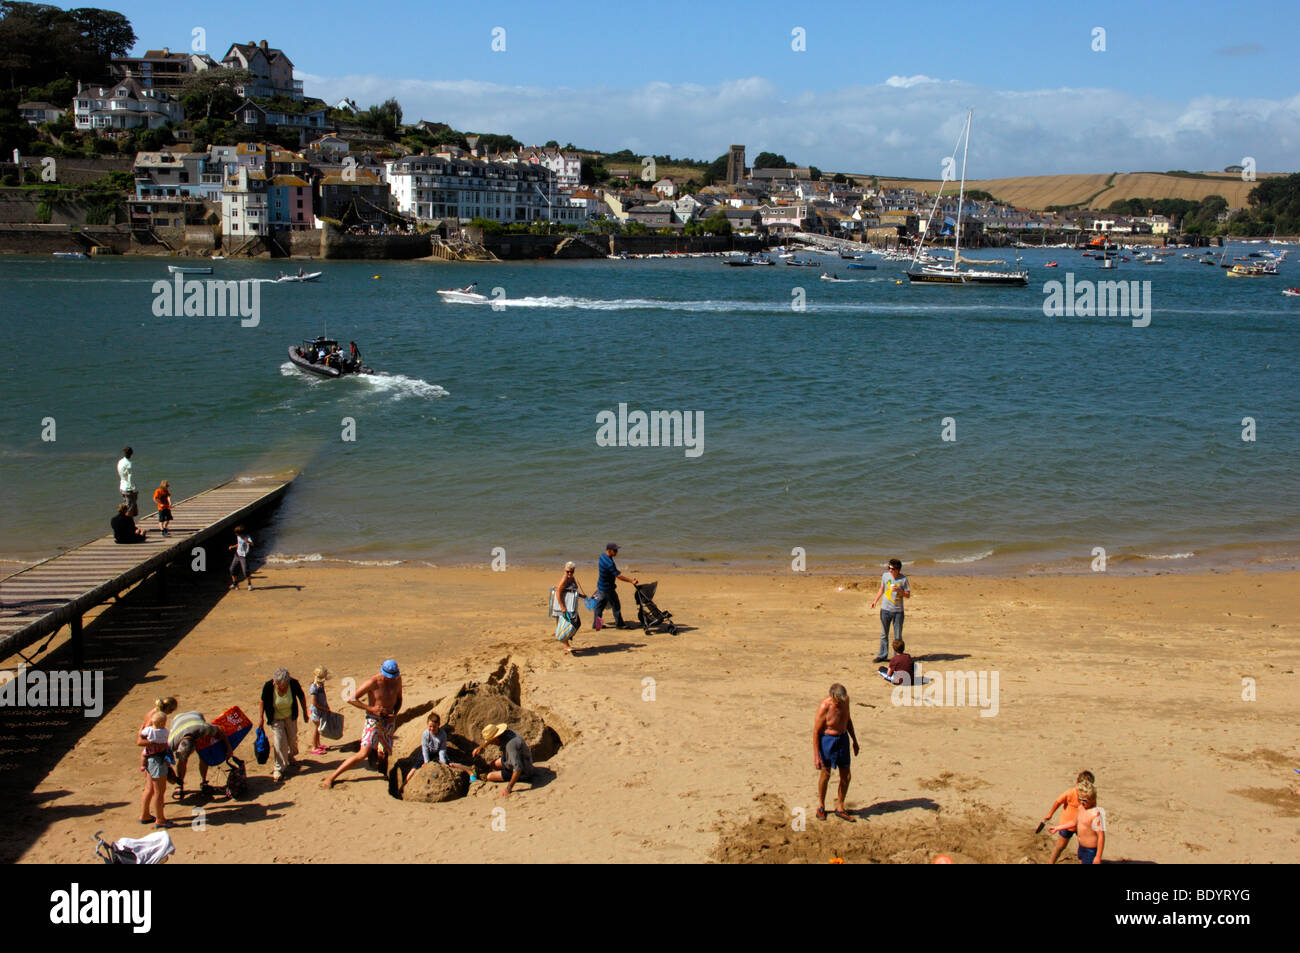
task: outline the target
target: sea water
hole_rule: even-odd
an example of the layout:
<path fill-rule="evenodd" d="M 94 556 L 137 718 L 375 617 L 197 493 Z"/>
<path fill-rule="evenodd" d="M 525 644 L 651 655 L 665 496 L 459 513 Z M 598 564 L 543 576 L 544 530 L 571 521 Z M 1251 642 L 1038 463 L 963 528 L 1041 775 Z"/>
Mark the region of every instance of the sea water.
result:
<path fill-rule="evenodd" d="M 1300 551 L 1300 488 L 1295 477 L 1300 438 L 1300 300 L 1281 296 L 1300 273 L 1289 261 L 1278 278 L 1227 279 L 1221 269 L 1174 257 L 1158 268 L 1125 263 L 1112 272 L 1074 250 L 1026 251 L 1029 288 L 909 286 L 894 263 L 866 273 L 828 256 L 824 268 L 852 282 L 820 282 L 818 268 L 725 268 L 719 259 L 498 263 L 318 262 L 319 282 L 274 285 L 278 263 L 217 261 L 212 279 L 260 280 L 260 318 L 155 315 L 156 281 L 169 281 L 164 260 L 0 258 L 4 359 L 0 364 L 0 559 L 31 562 L 104 533 L 119 498 L 114 463 L 130 443 L 142 508 L 160 479 L 170 479 L 175 501 L 235 477 L 300 471 L 267 540 L 273 559 L 537 565 L 593 559 L 608 540 L 621 543 L 623 562 L 774 567 L 874 566 L 890 555 L 941 570 L 1020 566 L 1094 567 L 1100 550 L 1115 568 L 1134 562 L 1162 570 L 1222 559 L 1287 565 Z M 1150 325 L 1137 328 L 1128 316 L 1045 316 L 1045 285 L 1070 273 L 1078 280 L 1150 280 Z M 378 375 L 324 381 L 293 368 L 287 347 L 321 333 L 358 344 Z M 700 425 L 698 454 L 666 439 L 599 439 L 600 421 L 624 412 L 676 414 Z M 434 292 L 474 281 L 497 305 L 445 305 Z"/>

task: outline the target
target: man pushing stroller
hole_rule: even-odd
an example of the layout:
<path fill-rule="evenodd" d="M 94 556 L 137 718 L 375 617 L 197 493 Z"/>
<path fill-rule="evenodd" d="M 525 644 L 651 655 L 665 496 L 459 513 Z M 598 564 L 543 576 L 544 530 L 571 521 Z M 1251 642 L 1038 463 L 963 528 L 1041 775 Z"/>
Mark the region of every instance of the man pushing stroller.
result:
<path fill-rule="evenodd" d="M 621 574 L 614 561 L 620 547 L 615 543 L 611 542 L 606 545 L 604 553 L 598 559 L 598 580 L 595 596 L 593 629 L 598 630 L 603 627 L 603 612 L 606 604 L 612 608 L 615 627 L 619 629 L 636 627 L 622 619 L 621 605 L 616 589 L 618 579 L 638 586 L 638 581 Z"/>

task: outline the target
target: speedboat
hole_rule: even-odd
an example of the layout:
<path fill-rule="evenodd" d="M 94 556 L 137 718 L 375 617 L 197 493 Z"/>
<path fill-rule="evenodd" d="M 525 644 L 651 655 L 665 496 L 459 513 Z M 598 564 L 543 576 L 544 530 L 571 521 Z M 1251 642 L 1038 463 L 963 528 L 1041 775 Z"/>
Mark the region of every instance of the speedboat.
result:
<path fill-rule="evenodd" d="M 1058 261 L 1053 260 L 1046 263 L 1044 267 L 1054 268 L 1059 266 Z"/>
<path fill-rule="evenodd" d="M 1290 288 L 1288 289 L 1284 289 L 1282 293 L 1284 296 L 1295 297 L 1300 297 L 1300 288 Z"/>
<path fill-rule="evenodd" d="M 374 374 L 373 369 L 363 363 L 360 358 L 360 350 L 356 350 L 354 358 L 350 352 L 342 349 L 338 341 L 321 336 L 298 345 L 289 347 L 288 354 L 290 361 L 301 370 L 321 377 L 332 378 L 361 374 Z"/>
<path fill-rule="evenodd" d="M 295 283 L 313 281 L 319 278 L 323 272 L 318 272 L 311 273 L 300 273 L 296 275 L 289 275 L 282 273 L 276 280 L 277 283 Z"/>
<path fill-rule="evenodd" d="M 472 290 L 478 285 L 472 284 L 463 289 L 450 289 L 438 290 L 437 293 L 445 303 L 480 304 L 488 303 L 490 299 L 487 296 Z"/>
<path fill-rule="evenodd" d="M 843 279 L 828 273 L 822 273 L 820 276 L 820 280 L 831 282 L 844 282 L 848 279 Z"/>
<path fill-rule="evenodd" d="M 53 252 L 52 257 L 62 260 L 85 260 L 89 257 L 85 253 L 79 252 Z"/>
<path fill-rule="evenodd" d="M 213 268 L 209 266 L 188 266 L 168 265 L 168 271 L 172 274 L 213 274 Z"/>

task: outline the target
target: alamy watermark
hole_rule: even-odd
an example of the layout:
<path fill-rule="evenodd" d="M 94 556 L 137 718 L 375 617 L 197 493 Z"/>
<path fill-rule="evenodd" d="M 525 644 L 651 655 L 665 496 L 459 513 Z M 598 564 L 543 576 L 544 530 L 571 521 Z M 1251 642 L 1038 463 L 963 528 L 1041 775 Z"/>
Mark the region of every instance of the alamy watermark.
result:
<path fill-rule="evenodd" d="M 260 321 L 260 282 L 254 280 L 234 281 L 187 279 L 178 273 L 171 282 L 161 278 L 151 286 L 154 297 L 152 312 L 157 317 L 218 317 L 239 316 L 243 327 L 256 327 Z"/>
<path fill-rule="evenodd" d="M 619 403 L 617 413 L 612 410 L 602 410 L 596 414 L 595 421 L 598 427 L 595 437 L 596 445 L 603 447 L 684 447 L 685 457 L 699 457 L 704 452 L 704 411 L 628 411 L 626 403 Z"/>
<path fill-rule="evenodd" d="M 31 669 L 22 663 L 16 672 L 9 670 L 0 670 L 0 708 L 81 708 L 86 718 L 98 717 L 103 712 L 103 671 L 72 671 Z"/>
<path fill-rule="evenodd" d="M 1046 317 L 1131 317 L 1133 327 L 1147 327 L 1151 322 L 1151 281 L 1128 281 L 1116 280 L 1096 281 L 1085 279 L 1076 281 L 1073 272 L 1068 272 L 1064 283 L 1056 280 L 1045 282 L 1043 286 L 1044 299 L 1043 312 Z"/>
<path fill-rule="evenodd" d="M 891 703 L 896 706 L 935 707 L 979 707 L 981 717 L 992 717 L 997 715 L 999 708 L 999 671 L 956 671 L 936 672 L 928 678 L 922 674 L 922 663 L 916 662 L 914 666 L 914 677 L 910 679 L 906 672 L 899 673 L 901 684 L 896 685 L 891 692 Z"/>

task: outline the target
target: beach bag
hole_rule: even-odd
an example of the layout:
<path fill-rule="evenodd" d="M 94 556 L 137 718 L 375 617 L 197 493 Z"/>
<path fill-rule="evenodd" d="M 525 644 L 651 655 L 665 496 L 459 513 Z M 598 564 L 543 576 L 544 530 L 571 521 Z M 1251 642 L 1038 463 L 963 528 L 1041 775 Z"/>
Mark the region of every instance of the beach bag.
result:
<path fill-rule="evenodd" d="M 254 752 L 258 764 L 265 764 L 269 758 L 270 750 L 270 745 L 263 728 L 259 726 L 255 737 L 254 746 Z"/>
<path fill-rule="evenodd" d="M 558 641 L 566 641 L 574 636 L 580 627 L 581 622 L 576 612 L 566 612 L 561 615 L 557 621 L 555 636 Z"/>
<path fill-rule="evenodd" d="M 597 597 L 592 596 L 585 599 L 585 604 L 588 609 L 594 612 L 597 606 Z"/>
<path fill-rule="evenodd" d="M 319 712 L 319 730 L 322 737 L 333 740 L 342 739 L 344 727 L 344 718 L 342 712 L 331 711 Z"/>
<path fill-rule="evenodd" d="M 238 706 L 232 706 L 211 722 L 212 725 L 221 729 L 232 751 L 252 729 L 251 722 Z M 226 760 L 226 749 L 217 743 L 216 739 L 205 738 L 196 745 L 197 752 L 202 760 L 210 766 L 218 766 Z"/>

